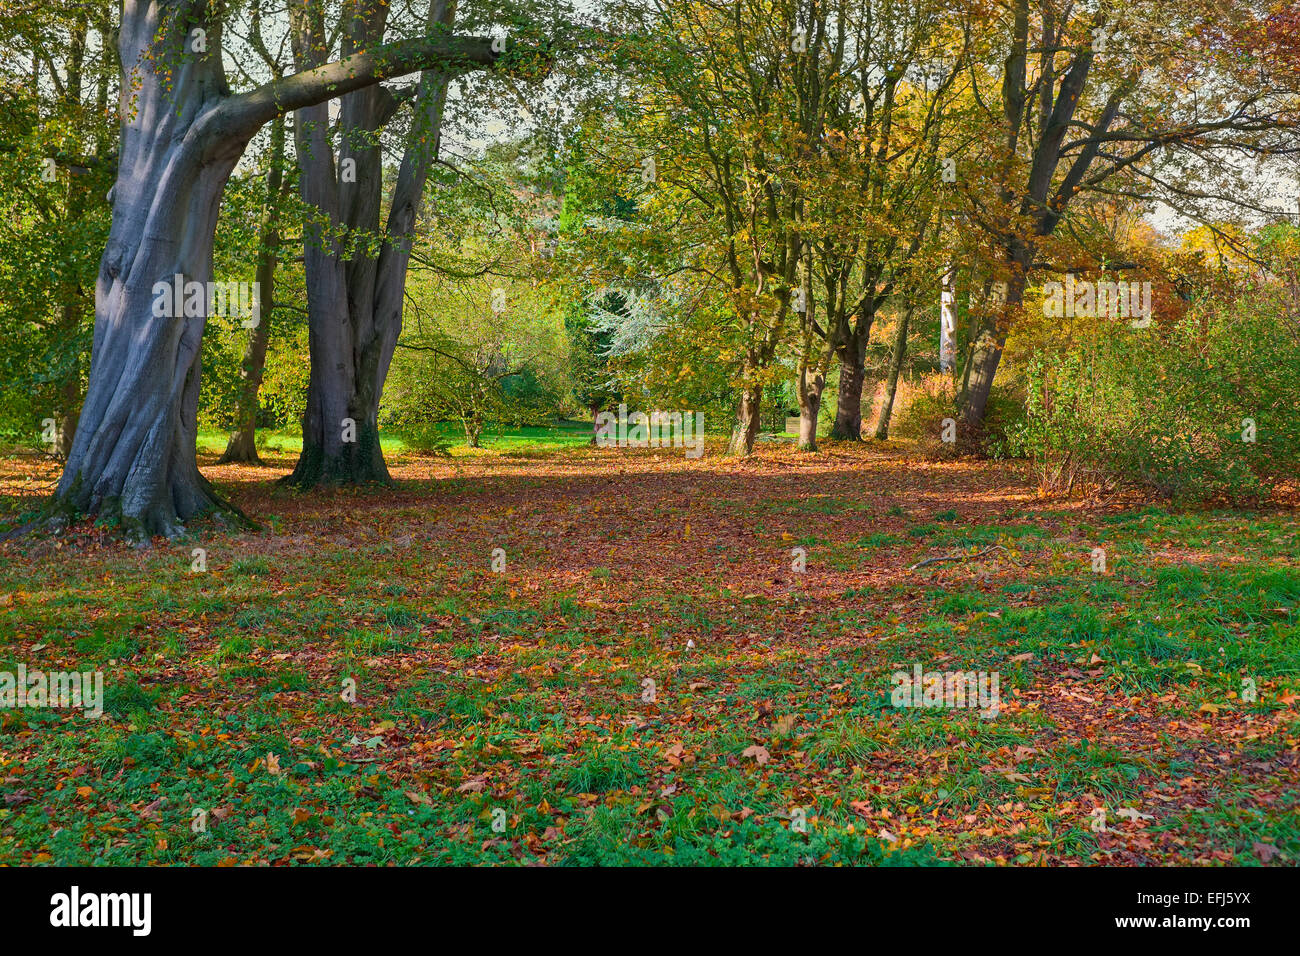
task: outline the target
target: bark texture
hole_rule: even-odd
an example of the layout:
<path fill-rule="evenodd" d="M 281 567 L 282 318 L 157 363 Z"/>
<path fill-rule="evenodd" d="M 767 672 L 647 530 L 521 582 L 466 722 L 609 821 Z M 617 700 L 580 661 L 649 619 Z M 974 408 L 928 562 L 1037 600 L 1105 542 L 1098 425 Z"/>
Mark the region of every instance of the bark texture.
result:
<path fill-rule="evenodd" d="M 837 398 L 836 417 L 832 437 L 838 440 L 859 441 L 862 436 L 862 396 L 865 377 L 864 361 L 865 357 L 864 350 L 860 353 L 855 343 L 850 343 L 851 348 L 841 356 L 839 389 Z"/>
<path fill-rule="evenodd" d="M 736 456 L 748 456 L 752 453 L 760 425 L 761 387 L 754 385 L 741 388 L 735 424 L 729 441 L 728 454 Z"/>
<path fill-rule="evenodd" d="M 203 317 L 154 316 L 154 284 L 176 274 L 200 283 L 211 279 L 213 238 L 222 189 L 248 139 L 224 134 L 218 102 L 228 94 L 218 55 L 194 55 L 175 64 L 171 90 L 147 63 L 155 35 L 161 33 L 163 49 L 181 51 L 188 35 L 188 5 L 127 3 L 119 36 L 120 62 L 133 65 L 123 85 L 123 127 L 118 176 L 112 192 L 113 222 L 96 284 L 96 319 L 88 390 L 73 445 L 56 494 L 64 506 L 81 513 L 108 513 L 139 534 L 176 534 L 181 520 L 224 504 L 198 470 L 194 455 Z M 218 30 L 212 47 L 219 49 Z"/>

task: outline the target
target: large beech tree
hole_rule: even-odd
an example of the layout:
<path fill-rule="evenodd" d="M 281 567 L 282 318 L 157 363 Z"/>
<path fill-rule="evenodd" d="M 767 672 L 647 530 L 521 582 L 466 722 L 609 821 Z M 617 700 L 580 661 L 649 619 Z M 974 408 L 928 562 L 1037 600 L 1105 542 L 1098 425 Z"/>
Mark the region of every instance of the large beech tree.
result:
<path fill-rule="evenodd" d="M 503 58 L 489 38 L 451 35 L 448 31 L 382 44 L 353 43 L 340 61 L 317 64 L 235 96 L 228 86 L 221 55 L 223 5 L 202 0 L 124 0 L 118 46 L 121 68 L 121 139 L 117 179 L 111 192 L 112 226 L 96 284 L 95 327 L 88 388 L 77 434 L 55 496 L 72 513 L 118 516 L 130 533 L 174 535 L 192 515 L 229 509 L 199 472 L 195 457 L 203 316 L 155 316 L 155 285 L 181 275 L 185 283 L 211 280 L 214 236 L 224 185 L 252 136 L 265 124 L 288 111 L 318 108 L 323 117 L 325 101 L 375 86 L 385 80 L 435 68 L 441 74 L 491 66 Z"/>
<path fill-rule="evenodd" d="M 296 129 L 302 199 L 317 212 L 314 229 L 309 226 L 304 259 L 308 303 L 311 373 L 303 422 L 303 453 L 289 481 L 303 487 L 339 482 L 389 481 L 378 437 L 378 411 L 383 385 L 401 329 L 405 283 L 415 222 L 430 167 L 438 153 L 449 74 L 437 69 L 423 72 L 417 85 L 396 96 L 378 86 L 366 86 L 342 97 L 339 124 L 341 145 L 336 166 L 326 103 L 299 108 Z M 379 134 L 410 94 L 414 95 L 409 141 L 392 191 L 386 223 L 380 228 L 383 170 Z M 390 6 L 382 0 L 363 0 L 346 8 L 342 34 L 342 51 L 346 56 L 381 42 L 388 26 Z M 298 70 L 316 67 L 328 48 L 326 23 L 318 8 L 303 0 L 291 0 L 294 59 Z M 456 0 L 431 0 L 428 13 L 428 32 L 448 34 L 455 17 Z"/>

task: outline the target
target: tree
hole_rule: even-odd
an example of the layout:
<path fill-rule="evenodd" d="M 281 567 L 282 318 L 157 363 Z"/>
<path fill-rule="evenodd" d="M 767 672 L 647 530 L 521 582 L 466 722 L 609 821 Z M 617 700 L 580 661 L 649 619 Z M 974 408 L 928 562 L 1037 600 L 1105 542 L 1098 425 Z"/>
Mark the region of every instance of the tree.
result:
<path fill-rule="evenodd" d="M 476 449 L 488 423 L 535 424 L 554 419 L 556 390 L 547 386 L 558 378 L 557 348 L 561 325 L 548 287 L 524 280 L 508 281 L 491 275 L 458 281 L 421 268 L 411 296 L 416 322 L 400 340 L 393 393 L 386 401 L 396 424 L 426 423 L 453 419 L 461 424 L 468 446 Z"/>
<path fill-rule="evenodd" d="M 19 4 L 0 10 L 0 176 L 9 187 L 0 201 L 0 329 L 7 343 L 0 365 L 0 404 L 15 427 L 14 437 L 30 437 L 33 422 L 49 418 L 56 422 L 54 452 L 66 458 L 77 431 L 86 354 L 90 349 L 95 263 L 109 229 L 108 207 L 104 200 L 117 162 L 112 150 L 115 131 L 108 107 L 118 72 L 112 42 L 116 11 L 82 6 L 63 12 Z"/>
<path fill-rule="evenodd" d="M 354 44 L 340 61 L 322 64 L 309 55 L 307 68 L 233 95 L 223 69 L 221 53 L 224 8 L 199 0 L 156 0 L 125 5 L 119 36 L 122 128 L 110 234 L 97 281 L 95 330 L 88 389 L 77 434 L 56 493 L 57 503 L 72 513 L 119 517 L 130 534 L 179 534 L 186 519 L 207 512 L 234 512 L 199 472 L 195 458 L 200 345 L 205 323 L 203 294 L 186 298 L 185 315 L 174 315 L 158 291 L 177 276 L 202 288 L 211 278 L 214 233 L 224 184 L 252 136 L 265 124 L 289 111 L 315 109 L 323 115 L 325 101 L 377 85 L 380 81 L 434 68 L 445 73 L 494 66 L 504 57 L 487 38 L 455 36 L 446 30 L 391 43 Z M 339 293 L 336 286 L 312 294 Z"/>
<path fill-rule="evenodd" d="M 588 318 L 585 300 L 575 300 L 570 302 L 564 314 L 564 323 L 569 349 L 570 374 L 574 399 L 592 414 L 593 426 L 592 444 L 596 442 L 597 419 L 600 412 L 619 400 L 621 393 L 613 383 L 609 357 L 612 335 L 608 330 L 593 327 Z M 605 313 L 617 313 L 622 311 L 626 304 L 622 296 L 614 291 L 604 295 L 598 307 Z"/>
<path fill-rule="evenodd" d="M 285 176 L 285 119 L 278 117 L 271 122 L 271 142 L 266 179 L 265 198 L 257 236 L 255 285 L 259 298 L 256 324 L 251 328 L 240 369 L 240 379 L 236 410 L 236 426 L 218 463 L 238 463 L 262 464 L 256 448 L 256 424 L 259 405 L 258 395 L 264 373 L 272 319 L 275 308 L 275 280 L 281 241 L 281 208 L 290 195 L 292 180 Z"/>
<path fill-rule="evenodd" d="M 260 299 L 257 309 L 257 320 L 250 331 L 240 366 L 240 379 L 235 414 L 235 428 L 218 463 L 240 463 L 261 464 L 256 445 L 256 427 L 259 405 L 258 397 L 264 373 L 275 305 L 276 275 L 282 237 L 282 211 L 294 186 L 293 177 L 287 176 L 286 117 L 278 116 L 270 124 L 269 147 L 266 157 L 266 185 L 256 240 L 255 263 L 255 284 Z M 284 72 L 280 56 L 269 49 L 263 34 L 261 0 L 254 0 L 250 14 L 249 39 L 255 53 L 274 79 L 282 79 Z"/>
<path fill-rule="evenodd" d="M 378 136 L 402 102 L 381 87 L 365 86 L 341 97 L 339 120 L 341 145 L 336 165 L 327 106 L 322 102 L 299 109 L 295 127 L 301 196 L 317 214 L 304 233 L 311 372 L 303 424 L 303 452 L 288 481 L 301 487 L 340 482 L 390 481 L 378 437 L 378 411 L 383 384 L 401 328 L 403 295 L 412 232 L 430 166 L 437 157 L 448 76 L 426 69 L 414 90 L 414 128 L 392 193 L 386 225 L 380 233 L 383 163 Z M 299 71 L 320 65 L 331 47 L 322 10 L 305 0 L 293 0 L 291 7 L 294 60 Z M 384 41 L 390 10 L 388 3 L 364 0 L 345 8 L 341 44 L 344 57 Z M 455 0 L 435 0 L 429 5 L 427 29 L 431 35 L 448 35 L 455 18 Z"/>
<path fill-rule="evenodd" d="M 801 313 L 801 345 L 797 391 L 801 414 L 800 447 L 814 448 L 816 424 L 829 367 L 838 361 L 839 381 L 833 439 L 860 441 L 866 352 L 878 310 L 916 272 L 917 256 L 933 238 L 933 218 L 941 187 L 940 134 L 958 73 L 945 64 L 957 61 L 933 0 L 916 0 L 879 7 L 844 0 L 820 12 L 821 19 L 838 25 L 829 77 L 816 79 L 802 99 L 821 98 L 819 129 L 808 145 L 820 161 L 806 174 L 804 230 L 810 249 L 805 268 L 807 309 Z M 822 321 L 814 319 L 813 300 L 822 302 Z"/>
<path fill-rule="evenodd" d="M 645 197 L 638 200 L 638 224 L 623 232 L 639 244 L 644 270 L 660 288 L 677 284 L 682 302 L 726 301 L 727 351 L 735 357 L 736 416 L 728 453 L 749 455 L 759 429 L 762 392 L 774 377 L 773 362 L 786 337 L 803 242 L 798 221 L 802 212 L 799 172 L 807 143 L 815 133 L 818 102 L 801 102 L 792 77 L 805 58 L 816 75 L 830 67 L 821 52 L 827 37 L 816 29 L 815 3 L 747 0 L 726 7 L 694 0 L 659 7 L 646 18 L 633 18 L 619 51 L 631 71 L 632 93 L 617 105 L 620 121 L 609 131 L 621 158 L 631 158 L 645 182 Z"/>
<path fill-rule="evenodd" d="M 1005 5 L 1008 42 L 993 34 L 972 47 L 966 66 L 974 81 L 973 95 L 996 137 L 962 163 L 969 219 L 996 243 L 1000 260 L 988 265 L 1006 291 L 968 348 L 961 384 L 962 416 L 968 426 L 980 426 L 1009 331 L 1023 306 L 1026 287 L 1045 241 L 1055 233 L 1081 195 L 1101 193 L 1145 202 L 1156 196 L 1193 215 L 1198 204 L 1224 198 L 1197 185 L 1220 152 L 1260 156 L 1286 151 L 1296 126 L 1294 94 L 1259 79 L 1260 62 L 1231 40 L 1234 33 L 1253 34 L 1262 17 L 1250 2 L 1197 3 L 1139 0 L 1112 5 L 1045 0 L 1034 9 L 1029 0 L 1007 0 Z M 1001 102 L 987 98 L 979 87 L 984 76 L 998 76 Z M 969 28 L 979 31 L 981 13 L 973 12 Z"/>

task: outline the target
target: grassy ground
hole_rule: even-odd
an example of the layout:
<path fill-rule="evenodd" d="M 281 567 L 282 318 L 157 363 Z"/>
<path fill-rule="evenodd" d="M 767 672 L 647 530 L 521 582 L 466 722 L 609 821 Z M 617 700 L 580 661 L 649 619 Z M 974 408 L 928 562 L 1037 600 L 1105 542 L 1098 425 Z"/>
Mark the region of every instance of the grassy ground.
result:
<path fill-rule="evenodd" d="M 1038 500 L 1020 471 L 1003 463 L 916 463 L 896 451 L 836 446 L 814 457 L 767 445 L 749 462 L 648 451 L 524 446 L 507 436 L 496 452 L 434 460 L 390 446 L 396 489 L 299 496 L 271 484 L 294 463 L 288 443 L 265 470 L 205 464 L 205 474 L 266 527 L 254 535 L 198 529 L 193 539 L 133 549 L 99 528 L 0 544 L 0 668 L 102 669 L 108 689 L 102 720 L 48 710 L 0 711 L 0 862 L 105 863 L 939 863 L 943 862 L 1293 864 L 1300 858 L 1297 692 L 1300 687 L 1300 524 L 1294 511 L 1173 513 L 1136 501 L 1094 506 Z M 1000 675 L 999 715 L 891 706 L 892 674 L 920 663 L 928 670 L 984 670 Z M 30 511 L 56 473 L 46 462 L 0 460 L 0 521 Z M 206 549 L 207 572 L 191 573 L 193 548 Z M 953 554 L 964 559 L 907 570 L 922 559 Z M 1092 548 L 1106 549 L 1106 572 L 1092 571 Z M 807 572 L 792 571 L 792 549 L 805 549 Z M 505 551 L 504 573 L 491 570 L 495 548 Z"/>
<path fill-rule="evenodd" d="M 464 443 L 464 431 L 453 423 L 439 423 L 429 428 L 430 432 L 451 444 L 450 453 L 454 456 L 525 450 L 546 451 L 587 445 L 592 435 L 592 425 L 586 422 L 560 421 L 553 427 L 489 427 L 481 434 L 480 449 L 470 449 Z M 284 430 L 259 430 L 257 434 L 259 453 L 264 451 L 272 455 L 299 455 L 302 447 L 301 431 L 297 429 Z M 420 453 L 420 443 L 415 435 L 391 431 L 381 432 L 381 445 L 386 457 Z M 229 435 L 226 431 L 200 430 L 198 437 L 199 453 L 218 456 L 224 451 Z"/>

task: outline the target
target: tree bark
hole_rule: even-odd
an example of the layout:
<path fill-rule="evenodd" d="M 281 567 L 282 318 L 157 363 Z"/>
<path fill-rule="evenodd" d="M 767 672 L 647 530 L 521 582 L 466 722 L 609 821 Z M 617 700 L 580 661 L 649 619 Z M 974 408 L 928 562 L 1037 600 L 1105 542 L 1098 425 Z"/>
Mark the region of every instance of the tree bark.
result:
<path fill-rule="evenodd" d="M 800 279 L 802 308 L 799 312 L 802 344 L 799 354 L 797 389 L 800 419 L 797 449 L 814 453 L 817 449 L 817 429 L 826 379 L 826 372 L 834 353 L 834 333 L 839 327 L 839 323 L 829 323 L 831 335 L 821 329 L 816 320 L 816 299 L 813 292 L 813 280 L 815 248 L 810 243 L 806 250 Z M 839 287 L 832 278 L 827 287 L 826 303 L 829 310 L 833 308 L 838 300 Z M 823 339 L 832 338 L 830 343 L 823 344 Z"/>
<path fill-rule="evenodd" d="M 206 316 L 156 316 L 154 285 L 177 276 L 204 284 L 211 279 L 213 242 L 223 187 L 249 140 L 263 124 L 289 110 L 309 107 L 393 77 L 435 66 L 447 70 L 496 62 L 490 39 L 441 35 L 385 45 L 384 51 L 361 50 L 342 60 L 271 82 L 239 97 L 230 95 L 222 67 L 220 20 L 208 18 L 208 6 L 188 0 L 135 0 L 124 5 L 118 44 L 123 69 L 119 163 L 114 189 L 112 226 L 96 284 L 96 318 L 88 390 L 73 445 L 52 505 L 61 515 L 92 514 L 118 518 L 129 536 L 179 535 L 188 519 L 211 511 L 241 515 L 218 495 L 197 468 L 196 447 L 201 342 Z M 190 30 L 201 25 L 207 32 L 206 52 L 192 50 Z"/>
<path fill-rule="evenodd" d="M 761 387 L 753 384 L 742 387 L 735 423 L 730 439 L 728 449 L 728 455 L 744 457 L 752 453 L 760 425 Z"/>
<path fill-rule="evenodd" d="M 912 312 L 910 307 L 904 313 L 900 320 L 899 327 L 897 331 L 884 400 L 875 432 L 875 438 L 880 441 L 887 441 L 898 381 L 906 353 L 908 328 Z"/>
<path fill-rule="evenodd" d="M 962 392 L 959 403 L 964 423 L 970 427 L 969 434 L 975 434 L 983 423 L 992 386 L 1000 361 L 1012 319 L 1023 303 L 1026 279 L 1026 263 L 1016 262 L 1016 272 L 1008 283 L 1006 298 L 992 324 L 983 331 L 971 345 L 963 378 Z"/>
<path fill-rule="evenodd" d="M 799 388 L 800 422 L 797 448 L 802 451 L 817 452 L 817 429 L 825 379 L 823 375 L 818 374 L 810 379 L 801 380 Z"/>
<path fill-rule="evenodd" d="M 850 351 L 841 354 L 839 387 L 837 401 L 836 418 L 831 437 L 838 440 L 859 441 L 862 436 L 862 394 L 865 377 L 864 356 L 860 359 L 858 351 L 854 346 Z"/>
<path fill-rule="evenodd" d="M 204 317 L 155 317 L 153 285 L 176 274 L 205 284 L 211 277 L 213 240 L 221 192 L 248 139 L 221 135 L 213 100 L 227 93 L 218 58 L 200 54 L 176 64 L 172 90 L 153 68 L 133 66 L 122 84 L 124 120 L 118 177 L 112 192 L 113 222 L 96 285 L 96 319 L 88 393 L 57 496 L 71 511 L 119 517 L 128 534 L 178 534 L 181 520 L 225 505 L 199 472 L 195 460 L 200 351 Z M 122 64 L 148 62 L 154 36 L 160 29 L 167 49 L 180 51 L 188 34 L 183 18 L 163 15 L 188 12 L 186 5 L 126 5 L 118 39 Z"/>
<path fill-rule="evenodd" d="M 79 362 L 74 361 L 72 368 L 61 389 L 61 402 L 63 413 L 58 434 L 57 454 L 65 460 L 70 455 L 78 427 L 80 410 L 82 403 L 79 370 Z M 71 334 L 76 334 L 76 328 L 81 322 L 75 317 L 71 326 Z"/>

